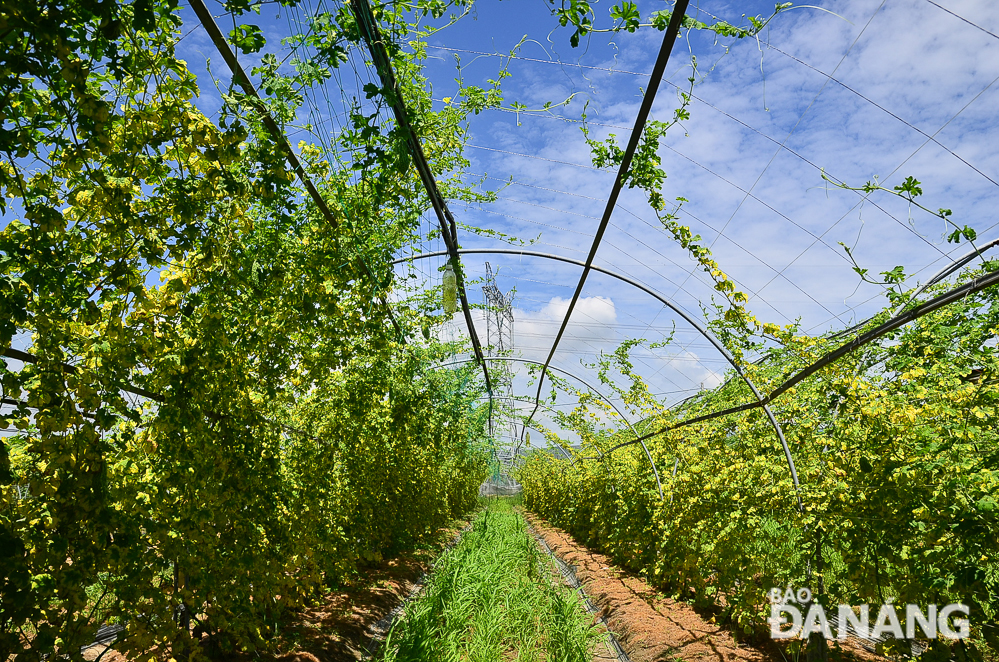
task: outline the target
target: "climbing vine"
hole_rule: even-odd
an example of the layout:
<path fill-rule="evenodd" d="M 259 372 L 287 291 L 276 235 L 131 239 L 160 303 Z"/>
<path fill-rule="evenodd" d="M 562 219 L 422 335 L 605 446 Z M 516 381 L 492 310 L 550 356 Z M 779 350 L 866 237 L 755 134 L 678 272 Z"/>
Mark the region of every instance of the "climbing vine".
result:
<path fill-rule="evenodd" d="M 434 370 L 458 345 L 438 342 L 427 326 L 441 323 L 433 296 L 387 305 L 394 288 L 391 257 L 417 237 L 426 198 L 397 129 L 370 99 L 350 99 L 344 124 L 327 143 L 305 141 L 293 146 L 333 215 L 332 222 L 311 203 L 263 115 L 285 127 L 297 121 L 303 86 L 321 84 L 359 44 L 350 11 L 317 16 L 310 44 L 320 52 L 282 69 L 256 25 L 241 25 L 229 36 L 243 53 L 260 53 L 261 103 L 221 80 L 222 106 L 214 121 L 197 108 L 197 80 L 175 53 L 181 24 L 176 2 L 95 2 L 7 4 L 0 12 L 4 40 L 0 180 L 4 212 L 15 216 L 0 233 L 0 332 L 3 427 L 11 431 L 0 446 L 0 656 L 31 660 L 53 655 L 79 659 L 101 625 L 121 626 L 115 648 L 130 658 L 168 649 L 175 657 L 203 655 L 202 637 L 220 650 L 265 650 L 290 612 L 365 566 L 416 541 L 471 509 L 488 460 L 481 382 L 473 369 Z M 464 106 L 434 110 L 416 55 L 397 48 L 393 53 L 417 130 L 436 136 L 426 151 L 437 172 L 458 172 L 463 166 Z M 429 33 L 419 22 L 462 4 L 420 3 L 383 12 L 381 19 L 394 41 L 418 41 Z M 450 196 L 483 199 L 456 178 L 447 183 Z M 236 2 L 227 8 L 238 15 L 253 8 Z"/>
<path fill-rule="evenodd" d="M 678 598 L 691 599 L 713 610 L 745 637 L 767 636 L 769 611 L 766 593 L 771 587 L 811 587 L 821 604 L 970 604 L 973 638 L 952 644 L 930 642 L 925 659 L 982 659 L 999 648 L 996 624 L 999 613 L 998 522 L 995 517 L 999 470 L 996 440 L 999 300 L 993 287 L 940 309 L 835 362 L 789 390 L 770 405 L 788 441 L 801 486 L 796 488 L 774 427 L 760 409 L 723 416 L 671 430 L 673 424 L 754 401 L 755 395 L 733 370 L 722 384 L 669 408 L 655 398 L 632 367 L 630 352 L 645 341 L 629 341 L 591 367 L 631 412 L 638 434 L 661 433 L 645 440 L 663 483 L 664 499 L 659 500 L 656 479 L 630 428 L 607 403 L 558 379 L 552 382 L 578 402 L 572 411 L 553 410 L 553 421 L 578 436 L 582 443 L 565 457 L 569 444 L 551 430 L 546 435 L 558 451 L 534 453 L 520 470 L 526 506 L 640 573 Z M 724 303 L 714 303 L 708 329 L 727 346 L 742 371 L 764 395 L 844 341 L 844 335 L 877 325 L 914 300 L 901 267 L 884 273 L 888 307 L 859 328 L 817 337 L 801 335 L 797 326 L 761 322 L 746 309 L 747 300 L 696 235 L 679 221 L 680 204 L 666 212 L 662 190 L 666 176 L 656 154 L 667 124 L 652 123 L 646 131 L 626 183 L 643 190 L 667 232 L 711 278 Z M 911 176 L 890 190 L 874 181 L 861 187 L 837 186 L 869 195 L 879 192 L 901 197 L 915 208 L 949 223 L 948 241 L 976 240 L 975 230 L 952 221 L 950 209 L 933 210 L 919 203 L 920 183 Z M 618 165 L 623 153 L 612 136 L 601 143 L 587 136 L 595 166 Z M 957 282 L 994 272 L 999 263 L 985 261 Z M 686 118 L 687 94 L 682 92 L 674 123 Z M 925 291 L 934 294 L 956 285 L 937 283 Z M 854 263 L 858 276 L 869 281 L 868 270 Z"/>

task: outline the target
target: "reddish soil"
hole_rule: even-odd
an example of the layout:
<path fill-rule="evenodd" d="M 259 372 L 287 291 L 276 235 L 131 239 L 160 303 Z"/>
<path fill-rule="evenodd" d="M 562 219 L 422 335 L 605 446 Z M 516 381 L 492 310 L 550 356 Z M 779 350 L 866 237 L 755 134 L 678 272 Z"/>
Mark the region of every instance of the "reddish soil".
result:
<path fill-rule="evenodd" d="M 784 662 L 787 658 L 773 642 L 768 641 L 760 645 L 750 645 L 737 642 L 730 631 L 711 622 L 687 604 L 664 596 L 639 577 L 615 567 L 610 557 L 591 551 L 578 543 L 568 534 L 531 513 L 524 512 L 525 518 L 559 558 L 573 567 L 576 575 L 590 599 L 596 606 L 632 662 L 666 662 L 687 661 L 710 662 Z M 884 660 L 852 646 L 848 650 L 832 651 L 829 659 Z"/>

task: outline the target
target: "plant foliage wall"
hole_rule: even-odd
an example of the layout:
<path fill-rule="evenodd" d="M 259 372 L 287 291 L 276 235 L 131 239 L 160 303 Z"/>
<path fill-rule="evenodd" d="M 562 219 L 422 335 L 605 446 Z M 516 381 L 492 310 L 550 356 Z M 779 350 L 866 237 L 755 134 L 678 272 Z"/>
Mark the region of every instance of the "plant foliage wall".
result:
<path fill-rule="evenodd" d="M 3 427 L 16 430 L 0 447 L 0 658 L 65 655 L 77 660 L 102 623 L 124 626 L 115 649 L 134 656 L 165 644 L 190 653 L 192 637 L 207 631 L 222 648 L 265 649 L 286 610 L 345 580 L 360 566 L 411 543 L 472 507 L 485 470 L 484 421 L 474 369 L 435 371 L 432 367 L 457 350 L 419 332 L 434 324 L 432 296 L 405 303 L 405 292 L 394 296 L 390 257 L 417 235 L 426 198 L 391 123 L 378 124 L 378 109 L 357 102 L 332 151 L 304 142 L 294 146 L 334 216 L 332 224 L 306 197 L 280 143 L 262 121 L 266 112 L 283 128 L 301 104 L 300 86 L 329 78 L 358 39 L 349 13 L 323 17 L 325 57 L 300 62 L 293 78 L 279 73 L 270 55 L 262 57 L 263 103 L 222 84 L 222 111 L 211 119 L 198 110 L 196 79 L 175 53 L 182 20 L 174 2 L 10 2 L 0 9 L 3 79 L 0 83 L 0 206 L 12 219 L 0 233 L 0 345 L 8 359 L 2 370 Z M 427 151 L 436 170 L 446 172 L 461 165 L 462 110 L 458 104 L 439 113 L 429 111 L 429 93 L 410 55 L 395 53 L 418 126 L 440 137 Z M 382 17 L 397 37 L 418 38 L 423 8 Z M 261 50 L 253 35 L 249 26 L 233 38 L 246 53 Z"/>
<path fill-rule="evenodd" d="M 650 466 L 639 446 L 631 445 L 607 452 L 633 437 L 599 421 L 614 417 L 590 392 L 579 393 L 581 404 L 560 422 L 580 435 L 583 445 L 568 459 L 554 453 L 534 453 L 520 471 L 526 506 L 643 574 L 666 591 L 716 609 L 746 637 L 768 632 L 769 605 L 765 594 L 773 587 L 809 587 L 833 614 L 838 604 L 872 604 L 871 619 L 887 599 L 898 605 L 963 603 L 971 607 L 972 639 L 958 642 L 956 652 L 937 640 L 927 656 L 979 659 L 984 651 L 997 650 L 995 625 L 999 608 L 999 524 L 995 517 L 999 477 L 996 431 L 998 393 L 996 345 L 999 301 L 993 288 L 925 316 L 881 343 L 868 345 L 793 388 L 771 405 L 786 435 L 801 484 L 796 491 L 781 444 L 761 408 L 669 431 L 646 441 L 662 476 L 664 497 L 660 500 Z M 632 370 L 627 344 L 600 365 L 605 381 L 643 420 L 636 428 L 647 434 L 687 419 L 754 400 L 751 391 L 734 373 L 721 387 L 704 391 L 673 410 L 664 409 Z M 841 337 L 800 337 L 789 330 L 761 361 L 744 365 L 748 374 L 764 394 L 841 342 Z M 612 373 L 630 377 L 630 389 L 613 385 Z M 871 325 L 889 317 L 886 310 Z"/>

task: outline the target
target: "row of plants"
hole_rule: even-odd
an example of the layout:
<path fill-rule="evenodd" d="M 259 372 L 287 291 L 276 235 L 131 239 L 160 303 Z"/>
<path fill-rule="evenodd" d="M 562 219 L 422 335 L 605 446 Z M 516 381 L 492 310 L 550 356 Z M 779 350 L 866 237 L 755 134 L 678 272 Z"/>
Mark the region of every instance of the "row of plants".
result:
<path fill-rule="evenodd" d="M 579 435 L 582 445 L 563 453 L 534 453 L 519 471 L 527 507 L 677 596 L 720 611 L 741 637 L 769 636 L 770 588 L 809 588 L 832 614 L 838 604 L 870 604 L 872 622 L 884 602 L 920 605 L 962 603 L 970 606 L 971 637 L 949 647 L 938 641 L 923 655 L 930 659 L 994 657 L 999 648 L 999 522 L 996 517 L 999 470 L 996 429 L 999 418 L 999 363 L 995 340 L 999 330 L 999 295 L 992 287 L 925 316 L 876 343 L 868 344 L 797 385 L 770 405 L 787 438 L 801 486 L 796 490 L 781 444 L 762 409 L 728 415 L 665 432 L 645 441 L 662 478 L 663 500 L 645 454 L 637 444 L 606 452 L 633 437 L 617 428 L 617 416 L 590 393 L 578 392 L 580 406 L 558 417 L 558 423 Z M 722 383 L 669 410 L 652 396 L 628 360 L 635 343 L 627 343 L 597 366 L 604 381 L 642 422 L 635 427 L 644 435 L 688 419 L 755 400 L 747 385 L 733 373 Z M 747 374 L 764 394 L 850 337 L 806 337 L 785 329 L 758 362 L 743 365 Z M 999 268 L 989 261 L 964 279 Z M 614 383 L 614 375 L 623 375 L 630 388 Z M 869 324 L 883 322 L 889 315 L 887 309 Z M 907 298 L 898 292 L 893 305 Z"/>
<path fill-rule="evenodd" d="M 440 297 L 417 295 L 394 283 L 392 256 L 418 239 L 426 195 L 380 99 L 344 98 L 343 123 L 295 149 L 333 216 L 320 213 L 289 163 L 283 145 L 262 120 L 268 113 L 284 131 L 297 121 L 304 90 L 328 81 L 360 42 L 349 11 L 312 18 L 330 40 L 291 40 L 302 53 L 283 68 L 249 25 L 229 35 L 245 55 L 256 54 L 262 103 L 218 80 L 221 110 L 210 118 L 199 108 L 197 79 L 177 53 L 183 23 L 177 2 L 74 1 L 6 4 L 1 8 L 0 207 L 8 221 L 0 234 L 0 347 L 10 359 L 0 363 L 3 404 L 0 425 L 10 431 L 0 446 L 0 659 L 36 660 L 54 656 L 80 659 L 102 624 L 123 627 L 113 647 L 132 660 L 157 652 L 179 658 L 202 655 L 202 635 L 218 650 L 265 651 L 290 612 L 476 506 L 477 489 L 487 471 L 486 409 L 476 366 L 437 370 L 461 345 L 435 341 Z M 465 109 L 458 103 L 433 112 L 428 88 L 412 53 L 393 52 L 419 130 L 439 137 L 425 149 L 436 173 L 461 170 Z M 420 23 L 440 2 L 378 12 L 393 38 L 418 40 L 427 34 Z M 225 7 L 235 18 L 254 7 L 236 1 Z M 476 196 L 449 181 L 450 196 Z"/>

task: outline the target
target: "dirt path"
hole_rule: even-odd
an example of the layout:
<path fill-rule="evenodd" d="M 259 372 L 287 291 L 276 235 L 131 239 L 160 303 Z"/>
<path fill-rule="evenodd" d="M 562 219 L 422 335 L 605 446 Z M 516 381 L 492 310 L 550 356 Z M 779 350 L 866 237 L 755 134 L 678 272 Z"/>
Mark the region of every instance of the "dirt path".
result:
<path fill-rule="evenodd" d="M 574 566 L 576 575 L 591 599 L 598 607 L 623 648 L 633 662 L 672 662 L 676 660 L 707 662 L 784 662 L 778 652 L 738 644 L 729 632 L 707 621 L 689 606 L 661 596 L 644 581 L 614 567 L 609 557 L 592 552 L 576 542 L 565 532 L 549 525 L 531 513 L 525 513 L 525 517 L 556 554 L 567 563 Z"/>

